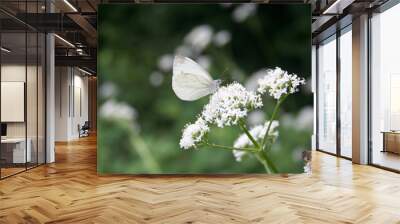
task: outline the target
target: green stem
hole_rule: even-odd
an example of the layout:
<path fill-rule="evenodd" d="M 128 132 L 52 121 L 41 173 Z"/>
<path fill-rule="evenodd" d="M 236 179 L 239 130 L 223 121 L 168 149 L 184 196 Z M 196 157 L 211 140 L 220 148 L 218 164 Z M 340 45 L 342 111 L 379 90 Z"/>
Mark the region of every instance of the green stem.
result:
<path fill-rule="evenodd" d="M 257 141 L 255 140 L 246 127 L 245 122 L 243 120 L 239 120 L 239 125 L 241 128 L 245 133 L 250 140 L 256 148 L 262 149 Z"/>
<path fill-rule="evenodd" d="M 273 173 L 278 173 L 278 171 L 275 165 L 274 164 L 267 155 L 265 151 L 261 150 L 259 153 L 262 158 L 263 158 L 270 169 Z"/>
<path fill-rule="evenodd" d="M 280 106 L 287 97 L 289 95 L 286 95 L 281 98 L 280 98 L 274 108 L 273 112 L 269 121 L 269 123 L 266 131 L 264 135 L 264 137 L 261 143 L 261 149 L 264 149 L 265 144 L 268 138 L 270 129 L 273 121 L 275 118 L 279 110 Z"/>
<path fill-rule="evenodd" d="M 256 157 L 259 161 L 264 167 L 267 173 L 269 174 L 273 173 L 273 172 L 269 165 L 264 158 L 262 158 L 258 153 L 254 155 L 256 156 Z"/>
<path fill-rule="evenodd" d="M 275 166 L 271 160 L 268 157 L 264 151 L 250 148 L 238 148 L 227 146 L 221 145 L 205 142 L 202 144 L 213 147 L 217 149 L 222 149 L 231 151 L 234 150 L 249 152 L 253 153 L 256 157 L 263 165 L 267 172 L 267 173 L 271 174 L 272 173 L 277 173 L 277 170 Z"/>
<path fill-rule="evenodd" d="M 153 157 L 147 145 L 144 141 L 140 136 L 136 136 L 132 138 L 131 143 L 134 147 L 144 163 L 145 166 L 152 172 L 157 173 L 161 173 L 161 170 L 159 165 Z"/>
<path fill-rule="evenodd" d="M 239 125 L 246 134 L 248 137 L 252 142 L 259 150 L 257 153 L 253 153 L 255 154 L 257 159 L 263 164 L 268 174 L 269 173 L 277 173 L 278 171 L 276 167 L 272 161 L 270 160 L 265 151 L 263 151 L 261 147 L 256 140 L 255 140 L 246 127 L 246 126 L 243 120 L 239 120 Z"/>

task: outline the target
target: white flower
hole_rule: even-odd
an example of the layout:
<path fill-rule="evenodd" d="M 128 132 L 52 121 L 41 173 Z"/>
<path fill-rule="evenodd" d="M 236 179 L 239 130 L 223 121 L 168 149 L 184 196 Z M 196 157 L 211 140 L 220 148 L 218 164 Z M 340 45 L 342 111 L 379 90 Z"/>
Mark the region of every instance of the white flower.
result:
<path fill-rule="evenodd" d="M 197 61 L 198 64 L 203 68 L 207 70 L 208 70 L 211 65 L 211 61 L 209 57 L 207 56 L 199 56 L 196 61 Z"/>
<path fill-rule="evenodd" d="M 311 151 L 307 150 L 304 150 L 302 154 L 303 159 L 305 163 L 303 170 L 304 168 L 304 173 L 311 174 L 312 170 L 311 163 L 312 156 Z"/>
<path fill-rule="evenodd" d="M 311 166 L 311 162 L 305 162 L 305 164 L 303 168 L 303 172 L 307 174 L 311 174 L 312 170 Z"/>
<path fill-rule="evenodd" d="M 136 118 L 136 110 L 127 104 L 125 103 L 117 102 L 113 100 L 107 100 L 100 108 L 100 116 L 106 118 L 114 118 L 132 120 Z"/>
<path fill-rule="evenodd" d="M 158 66 L 161 71 L 168 72 L 172 69 L 174 56 L 170 54 L 164 54 L 166 55 L 162 55 L 158 62 Z"/>
<path fill-rule="evenodd" d="M 261 69 L 251 74 L 249 78 L 246 81 L 244 85 L 246 89 L 253 91 L 256 91 L 258 87 L 258 81 L 265 76 L 265 69 Z"/>
<path fill-rule="evenodd" d="M 199 117 L 197 121 L 195 123 L 186 125 L 183 131 L 182 137 L 180 141 L 180 147 L 184 149 L 188 149 L 196 146 L 197 143 L 201 142 L 202 139 L 206 133 L 210 130 L 205 121 L 200 117 Z"/>
<path fill-rule="evenodd" d="M 314 115 L 314 111 L 313 107 L 309 106 L 306 106 L 301 109 L 299 113 L 295 116 L 289 113 L 286 113 L 281 116 L 282 124 L 283 125 L 298 130 L 309 130 L 313 128 Z"/>
<path fill-rule="evenodd" d="M 159 71 L 155 71 L 151 73 L 149 77 L 149 81 L 152 86 L 156 87 L 160 86 L 163 82 L 164 78 L 162 74 L 163 73 L 157 72 Z"/>
<path fill-rule="evenodd" d="M 296 127 L 299 129 L 312 129 L 314 120 L 314 110 L 312 106 L 307 106 L 303 108 L 302 108 L 295 120 Z"/>
<path fill-rule="evenodd" d="M 191 58 L 193 57 L 193 49 L 191 47 L 184 45 L 180 45 L 182 46 L 178 46 L 175 50 L 175 55 L 179 55 Z"/>
<path fill-rule="evenodd" d="M 200 52 L 206 48 L 212 39 L 213 34 L 213 30 L 211 26 L 207 25 L 201 25 L 194 28 L 185 36 L 184 40 L 186 44 L 192 47 L 195 51 L 199 53 Z"/>
<path fill-rule="evenodd" d="M 241 162 L 243 159 L 243 158 L 246 154 L 246 152 L 245 151 L 237 150 L 233 150 L 233 154 L 237 162 Z"/>
<path fill-rule="evenodd" d="M 100 88 L 100 95 L 104 97 L 105 98 L 109 98 L 116 95 L 117 91 L 117 88 L 114 83 L 108 81 L 108 82 L 103 83 Z"/>
<path fill-rule="evenodd" d="M 253 92 L 246 90 L 241 84 L 237 83 L 233 83 L 229 85 L 221 87 L 211 96 L 208 104 L 204 108 L 201 116 L 208 122 L 216 125 L 221 128 L 227 126 L 231 126 L 237 124 L 239 120 L 247 116 L 248 112 L 256 108 L 262 107 L 262 102 L 261 97 Z"/>
<path fill-rule="evenodd" d="M 258 81 L 259 86 L 258 91 L 259 93 L 263 94 L 269 90 L 269 95 L 273 97 L 278 100 L 284 95 L 296 93 L 299 89 L 298 86 L 305 84 L 305 80 L 299 77 L 295 74 L 290 74 L 286 71 L 285 71 L 278 67 L 274 69 L 270 69 L 266 71 L 266 75 Z"/>
<path fill-rule="evenodd" d="M 262 123 L 266 119 L 265 116 L 265 112 L 261 110 L 256 110 L 249 113 L 248 118 L 247 120 L 249 125 L 252 126 Z"/>
<path fill-rule="evenodd" d="M 237 22 L 242 22 L 246 20 L 249 17 L 255 14 L 256 13 L 257 5 L 255 4 L 242 4 L 234 9 L 232 16 L 234 21 Z"/>
<path fill-rule="evenodd" d="M 220 30 L 222 31 L 217 32 L 214 37 L 213 41 L 215 45 L 221 47 L 227 44 L 231 39 L 231 33 L 229 31 L 225 30 Z"/>
<path fill-rule="evenodd" d="M 266 121 L 263 125 L 259 125 L 255 126 L 249 130 L 249 132 L 254 139 L 258 142 L 262 141 L 269 125 L 269 121 Z M 254 146 L 252 142 L 248 137 L 246 134 L 241 134 L 235 141 L 233 146 L 236 148 L 243 148 L 252 147 Z M 278 135 L 278 131 L 277 129 L 279 125 L 279 122 L 274 120 L 275 121 L 272 121 L 270 129 L 268 135 L 274 138 L 272 139 L 275 140 Z M 233 150 L 233 155 L 235 156 L 236 160 L 240 162 L 246 153 L 245 151 L 237 150 Z"/>

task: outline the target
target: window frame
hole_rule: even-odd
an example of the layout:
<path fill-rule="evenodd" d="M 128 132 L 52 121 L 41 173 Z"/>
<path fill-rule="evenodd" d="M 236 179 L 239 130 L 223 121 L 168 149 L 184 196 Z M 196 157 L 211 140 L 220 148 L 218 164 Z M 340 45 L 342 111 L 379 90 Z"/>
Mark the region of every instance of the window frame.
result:
<path fill-rule="evenodd" d="M 341 134 L 340 103 L 341 103 L 340 96 L 340 86 L 341 76 L 340 59 L 341 61 L 340 52 L 340 40 L 341 36 L 348 32 L 352 32 L 352 24 L 351 22 L 338 29 L 335 32 L 325 38 L 320 40 L 316 44 L 315 58 L 316 56 L 316 69 L 315 67 L 316 75 L 316 121 L 316 150 L 320 152 L 326 153 L 331 155 L 346 159 L 347 160 L 351 160 L 353 158 L 342 155 L 341 151 Z M 336 152 L 334 153 L 328 151 L 320 148 L 319 137 L 319 119 L 320 121 L 319 114 L 320 90 L 319 57 L 319 48 L 321 44 L 325 42 L 325 43 L 331 41 L 336 41 L 336 102 Z M 345 20 L 349 18 L 344 18 Z"/>

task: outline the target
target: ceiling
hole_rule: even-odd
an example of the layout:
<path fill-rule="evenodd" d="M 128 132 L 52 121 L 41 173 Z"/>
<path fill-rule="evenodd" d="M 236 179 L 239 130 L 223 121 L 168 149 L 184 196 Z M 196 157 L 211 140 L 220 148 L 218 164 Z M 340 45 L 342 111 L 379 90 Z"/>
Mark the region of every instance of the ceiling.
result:
<path fill-rule="evenodd" d="M 32 1 L 20 0 L 1 0 L 0 5 L 0 19 L 3 32 L 15 33 L 4 37 L 14 39 L 17 46 L 19 42 L 18 32 L 27 28 L 41 32 L 53 32 L 59 35 L 55 38 L 56 50 L 56 65 L 68 65 L 85 67 L 92 71 L 96 72 L 97 38 L 97 8 L 99 4 L 106 3 L 128 3 L 179 2 L 176 0 L 71 0 L 36 0 Z M 275 4 L 311 4 L 313 16 L 313 37 L 317 36 L 343 16 L 343 10 L 350 8 L 355 9 L 360 8 L 364 9 L 372 4 L 381 4 L 387 0 L 253 0 L 248 2 Z M 216 2 L 213 0 L 204 0 L 201 2 Z M 332 13 L 332 6 L 335 6 Z M 335 14 L 335 9 L 339 12 Z M 233 1 L 236 2 L 244 2 L 242 1 Z M 331 11 L 327 14 L 328 9 Z M 16 36 L 15 40 L 12 36 Z"/>

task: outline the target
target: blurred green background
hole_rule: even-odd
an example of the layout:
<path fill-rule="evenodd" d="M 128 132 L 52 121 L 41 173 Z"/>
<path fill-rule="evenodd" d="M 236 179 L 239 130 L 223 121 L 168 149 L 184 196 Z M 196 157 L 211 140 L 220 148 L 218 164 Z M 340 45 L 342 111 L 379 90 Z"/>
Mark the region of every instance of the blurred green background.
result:
<path fill-rule="evenodd" d="M 101 5 L 98 14 L 99 46 L 98 59 L 98 79 L 99 83 L 98 102 L 99 117 L 98 122 L 98 173 L 140 174 L 160 173 L 265 173 L 264 167 L 254 158 L 249 158 L 241 162 L 236 162 L 231 152 L 214 149 L 183 150 L 178 147 L 183 127 L 186 123 L 195 121 L 202 108 L 208 101 L 208 96 L 193 102 L 180 101 L 174 94 L 171 87 L 173 55 L 178 54 L 188 56 L 198 62 L 210 72 L 214 79 L 222 79 L 225 84 L 236 80 L 254 91 L 261 69 L 278 67 L 306 78 L 307 84 L 300 92 L 289 97 L 283 106 L 280 115 L 279 139 L 269 154 L 281 173 L 302 173 L 304 164 L 301 153 L 310 149 L 313 117 L 311 85 L 311 13 L 309 5 L 215 4 L 209 5 L 187 4 L 143 4 L 139 5 Z M 213 128 L 210 134 L 212 142 L 231 146 L 240 133 L 239 127 L 223 128 Z M 265 97 L 263 111 L 252 112 L 248 118 L 249 126 L 260 124 L 271 114 L 275 101 L 271 98 Z"/>

